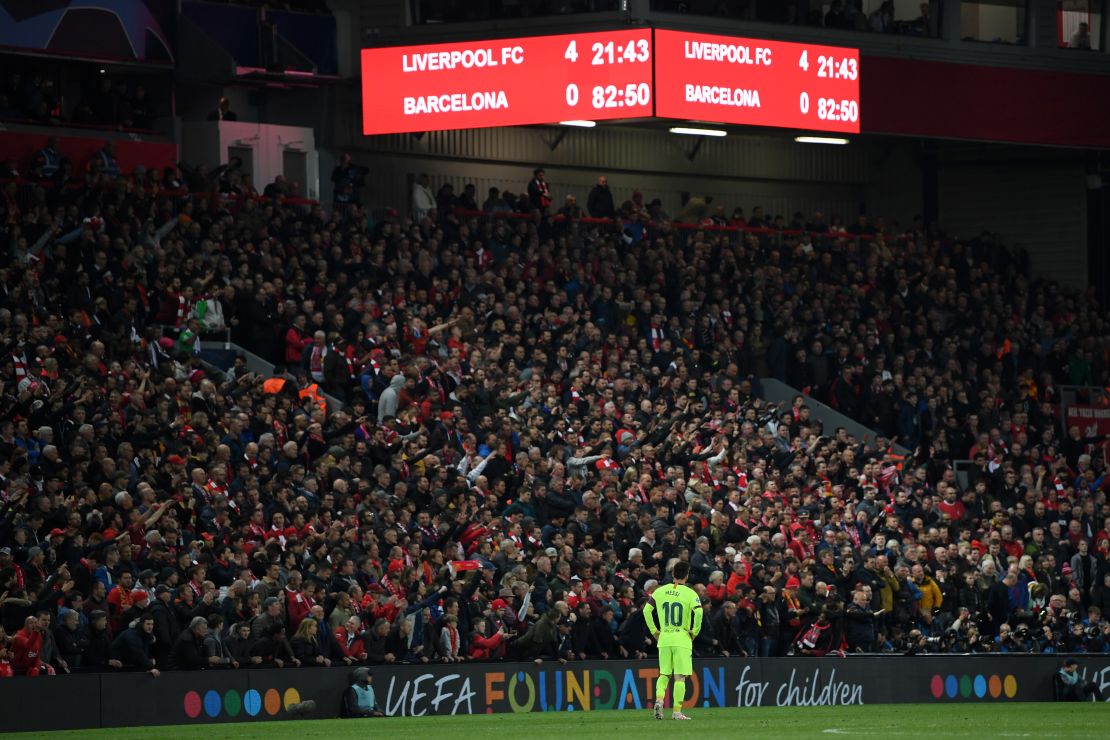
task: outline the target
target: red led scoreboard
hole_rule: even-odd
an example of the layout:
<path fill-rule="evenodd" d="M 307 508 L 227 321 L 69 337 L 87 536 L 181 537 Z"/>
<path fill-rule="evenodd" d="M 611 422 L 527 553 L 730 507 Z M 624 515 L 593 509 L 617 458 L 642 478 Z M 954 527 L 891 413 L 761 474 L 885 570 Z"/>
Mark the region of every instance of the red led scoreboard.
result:
<path fill-rule="evenodd" d="M 655 34 L 655 113 L 658 117 L 849 133 L 860 132 L 859 79 L 859 55 L 856 49 L 658 30 Z"/>
<path fill-rule="evenodd" d="M 856 49 L 718 36 L 666 30 L 632 29 L 599 32 L 414 46 L 370 48 L 362 50 L 363 130 L 366 135 L 548 123 L 569 120 L 599 120 L 653 117 L 851 133 L 860 132 L 859 55 Z"/>
<path fill-rule="evenodd" d="M 639 29 L 416 46 L 362 49 L 363 130 L 366 135 L 420 131 L 548 123 L 566 120 L 596 120 L 653 116 L 651 29 Z"/>

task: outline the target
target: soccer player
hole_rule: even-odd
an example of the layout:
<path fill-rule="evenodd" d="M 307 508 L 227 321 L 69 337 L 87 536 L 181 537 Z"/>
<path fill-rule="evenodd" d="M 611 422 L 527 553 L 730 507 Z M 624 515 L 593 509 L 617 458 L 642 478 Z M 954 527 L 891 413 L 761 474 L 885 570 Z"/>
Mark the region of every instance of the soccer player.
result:
<path fill-rule="evenodd" d="M 672 567 L 672 584 L 658 587 L 652 594 L 644 610 L 644 618 L 659 648 L 659 676 L 656 686 L 656 699 L 654 705 L 654 715 L 656 719 L 663 719 L 664 698 L 672 673 L 675 681 L 672 691 L 672 720 L 690 720 L 682 711 L 682 703 L 685 697 L 685 678 L 692 673 L 692 640 L 700 632 L 703 616 L 700 599 L 695 591 L 686 585 L 690 569 L 689 562 L 678 562 Z"/>

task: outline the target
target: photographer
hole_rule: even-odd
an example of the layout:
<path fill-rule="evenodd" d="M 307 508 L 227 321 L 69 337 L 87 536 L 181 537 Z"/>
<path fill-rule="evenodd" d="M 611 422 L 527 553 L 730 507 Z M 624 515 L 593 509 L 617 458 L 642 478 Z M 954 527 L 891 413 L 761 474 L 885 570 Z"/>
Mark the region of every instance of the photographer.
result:
<path fill-rule="evenodd" d="M 1068 659 L 1055 675 L 1054 680 L 1057 701 L 1104 701 L 1103 695 L 1100 688 L 1092 682 L 1084 680 L 1078 673 L 1078 662 L 1074 659 Z"/>
<path fill-rule="evenodd" d="M 361 188 L 365 185 L 365 181 L 368 174 L 368 168 L 354 165 L 350 153 L 344 153 L 339 164 L 334 168 L 331 177 L 334 188 L 333 202 L 336 208 L 361 203 Z"/>
<path fill-rule="evenodd" d="M 1015 629 L 1008 623 L 1004 623 L 1000 626 L 999 634 L 995 639 L 995 645 L 999 653 L 1028 653 L 1031 649 L 1028 643 L 1030 636 L 1030 631 L 1027 625 L 1021 624 Z"/>

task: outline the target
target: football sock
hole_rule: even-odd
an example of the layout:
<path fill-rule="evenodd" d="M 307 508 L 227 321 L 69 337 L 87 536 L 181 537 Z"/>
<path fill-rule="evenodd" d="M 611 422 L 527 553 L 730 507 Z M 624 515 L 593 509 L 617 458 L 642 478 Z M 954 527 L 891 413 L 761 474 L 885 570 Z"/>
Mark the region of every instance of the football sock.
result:
<path fill-rule="evenodd" d="M 678 712 L 682 711 L 682 705 L 685 695 L 685 681 L 675 681 L 672 691 L 672 705 L 673 711 Z"/>
<path fill-rule="evenodd" d="M 660 675 L 656 682 L 655 701 L 663 702 L 665 698 L 668 684 L 669 682 L 669 676 L 665 675 Z"/>

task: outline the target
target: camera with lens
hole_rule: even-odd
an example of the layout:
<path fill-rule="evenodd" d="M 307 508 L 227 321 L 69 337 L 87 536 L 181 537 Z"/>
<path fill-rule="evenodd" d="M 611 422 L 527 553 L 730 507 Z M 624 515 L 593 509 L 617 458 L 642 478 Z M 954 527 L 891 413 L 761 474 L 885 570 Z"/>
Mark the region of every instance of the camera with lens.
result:
<path fill-rule="evenodd" d="M 1030 631 L 1028 625 L 1023 624 L 1018 626 L 1014 632 L 1016 637 L 1023 640 L 1029 638 Z"/>

